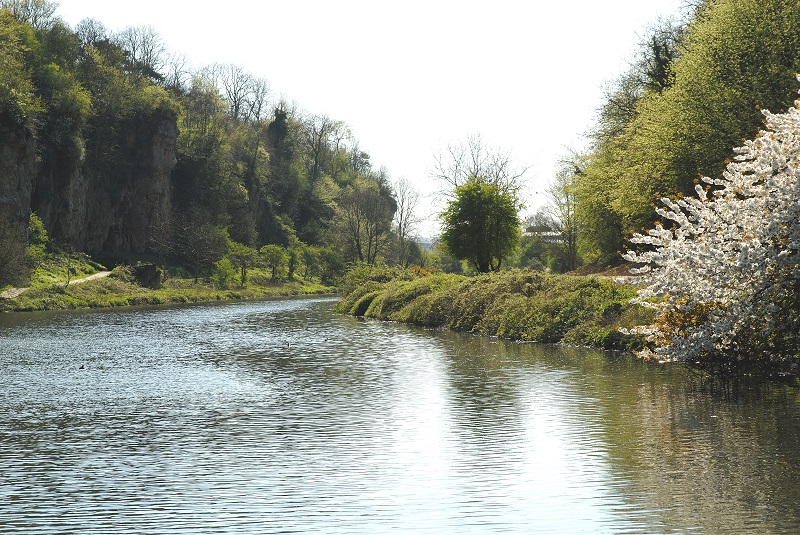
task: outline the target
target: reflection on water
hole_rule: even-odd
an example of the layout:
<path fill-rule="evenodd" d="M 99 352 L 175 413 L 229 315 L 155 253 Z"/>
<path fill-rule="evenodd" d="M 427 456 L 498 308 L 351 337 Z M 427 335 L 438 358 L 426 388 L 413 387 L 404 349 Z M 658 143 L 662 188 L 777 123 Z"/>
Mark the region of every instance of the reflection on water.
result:
<path fill-rule="evenodd" d="M 548 346 L 528 345 L 334 316 L 328 298 L 148 310 L 0 316 L 0 533 L 387 533 L 705 533 L 800 533 L 800 407 L 792 392 L 780 390 L 727 401 L 700 390 L 681 370 L 650 367 L 623 355 Z"/>

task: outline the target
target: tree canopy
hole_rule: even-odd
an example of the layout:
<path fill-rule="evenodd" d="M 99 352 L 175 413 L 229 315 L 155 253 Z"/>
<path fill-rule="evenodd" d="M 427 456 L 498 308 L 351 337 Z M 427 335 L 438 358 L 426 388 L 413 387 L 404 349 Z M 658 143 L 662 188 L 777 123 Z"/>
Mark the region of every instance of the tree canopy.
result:
<path fill-rule="evenodd" d="M 755 135 L 763 120 L 758 108 L 784 109 L 791 100 L 795 85 L 793 73 L 800 70 L 800 4 L 791 0 L 715 0 L 702 3 L 684 25 L 666 23 L 654 29 L 641 52 L 641 60 L 613 86 L 600 113 L 585 167 L 576 177 L 576 213 L 583 222 L 581 245 L 584 256 L 603 264 L 618 263 L 626 234 L 653 226 L 655 216 L 651 204 L 663 195 L 692 194 L 695 180 L 701 175 L 718 176 L 733 154 L 730 148 Z"/>
<path fill-rule="evenodd" d="M 18 169 L 28 169 L 15 160 L 0 168 L 0 218 L 13 226 L 0 239 L 2 248 L 20 252 L 22 260 L 5 270 L 0 282 L 24 279 L 25 230 L 30 212 L 37 213 L 53 240 L 111 263 L 132 258 L 157 258 L 160 264 L 181 264 L 197 276 L 208 273 L 226 250 L 226 239 L 247 248 L 230 251 L 246 280 L 249 252 L 270 244 L 292 250 L 289 272 L 293 273 L 299 258 L 307 256 L 317 272 L 328 275 L 353 262 L 398 262 L 407 257 L 407 226 L 402 226 L 401 248 L 391 222 L 397 206 L 387 170 L 375 168 L 346 123 L 289 105 L 271 95 L 268 81 L 231 64 L 215 64 L 191 72 L 182 58 L 169 52 L 152 26 L 129 27 L 113 33 L 97 20 L 84 19 L 73 30 L 56 16 L 57 4 L 44 0 L 0 0 L 0 148 L 14 147 L 13 158 L 23 158 L 30 142 L 30 176 L 10 176 Z M 20 195 L 4 195 L 5 181 Z"/>
<path fill-rule="evenodd" d="M 519 241 L 520 225 L 516 200 L 512 194 L 501 190 L 500 186 L 487 183 L 483 178 L 475 177 L 455 189 L 455 198 L 449 202 L 447 207 L 441 216 L 443 227 L 441 238 L 448 251 L 457 259 L 469 261 L 477 271 L 482 273 L 500 270 L 503 261 L 514 249 Z"/>
<path fill-rule="evenodd" d="M 640 330 L 649 336 L 651 347 L 643 354 L 663 360 L 684 360 L 705 368 L 735 367 L 791 371 L 800 353 L 800 206 L 800 103 L 799 99 L 785 114 L 765 113 L 767 127 L 735 151 L 737 155 L 719 179 L 703 178 L 703 184 L 695 185 L 696 195 L 673 200 L 665 196 L 661 201 L 665 207 L 656 211 L 672 225 L 658 224 L 646 234 L 636 234 L 631 241 L 644 247 L 638 252 L 628 252 L 626 259 L 643 265 L 644 280 L 649 284 L 640 294 L 639 300 L 657 311 L 656 323 Z"/>

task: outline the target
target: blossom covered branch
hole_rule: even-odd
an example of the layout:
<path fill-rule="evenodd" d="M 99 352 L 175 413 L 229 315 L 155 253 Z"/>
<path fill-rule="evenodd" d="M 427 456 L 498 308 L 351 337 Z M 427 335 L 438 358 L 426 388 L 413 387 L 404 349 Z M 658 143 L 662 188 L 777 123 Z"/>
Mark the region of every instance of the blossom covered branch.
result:
<path fill-rule="evenodd" d="M 764 111 L 766 127 L 756 137 L 735 150 L 737 156 L 719 179 L 704 178 L 696 187 L 697 197 L 674 199 L 664 198 L 657 213 L 672 225 L 660 224 L 645 234 L 635 234 L 631 241 L 643 247 L 623 255 L 627 260 L 644 265 L 638 270 L 647 286 L 639 294 L 637 301 L 656 310 L 656 322 L 636 330 L 648 336 L 649 346 L 641 355 L 664 361 L 718 359 L 740 360 L 753 359 L 787 363 L 795 360 L 800 352 L 800 264 L 799 260 L 800 242 L 800 99 L 782 115 Z"/>

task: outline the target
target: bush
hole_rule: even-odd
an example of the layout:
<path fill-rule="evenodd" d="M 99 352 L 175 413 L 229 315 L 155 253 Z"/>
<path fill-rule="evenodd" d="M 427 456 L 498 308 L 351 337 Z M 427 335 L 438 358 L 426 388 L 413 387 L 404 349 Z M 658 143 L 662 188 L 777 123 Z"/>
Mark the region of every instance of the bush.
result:
<path fill-rule="evenodd" d="M 222 288 L 228 287 L 234 280 L 237 274 L 237 271 L 228 257 L 225 257 L 215 263 L 215 267 L 212 278 L 215 284 Z"/>
<path fill-rule="evenodd" d="M 340 286 L 344 294 L 348 294 L 353 291 L 358 287 L 369 282 L 386 283 L 395 280 L 412 280 L 415 276 L 414 272 L 400 268 L 383 265 L 377 265 L 375 266 L 363 263 L 357 263 L 343 276 Z"/>
<path fill-rule="evenodd" d="M 421 296 L 432 292 L 442 280 L 444 276 L 429 276 L 408 280 L 402 279 L 389 282 L 379 297 L 373 301 L 367 314 L 369 316 L 384 319 L 397 320 L 402 310 L 413 301 Z"/>
<path fill-rule="evenodd" d="M 369 308 L 372 304 L 377 296 L 381 295 L 381 291 L 374 291 L 366 294 L 359 298 L 357 302 L 350 308 L 349 314 L 355 316 L 364 316 Z"/>

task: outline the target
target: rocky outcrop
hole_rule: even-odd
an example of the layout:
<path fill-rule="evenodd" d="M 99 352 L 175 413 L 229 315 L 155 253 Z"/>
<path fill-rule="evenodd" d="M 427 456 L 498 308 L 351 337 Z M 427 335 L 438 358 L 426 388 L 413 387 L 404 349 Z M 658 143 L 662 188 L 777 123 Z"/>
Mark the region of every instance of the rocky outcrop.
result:
<path fill-rule="evenodd" d="M 61 147 L 40 143 L 38 149 L 39 154 L 38 165 L 29 207 L 39 215 L 53 240 L 61 246 L 69 245 L 77 250 L 83 250 L 86 236 L 87 202 L 88 185 L 84 175 L 80 159 L 66 155 Z"/>
<path fill-rule="evenodd" d="M 28 204 L 42 218 L 49 233 L 56 241 L 92 255 L 109 259 L 124 258 L 153 252 L 153 235 L 168 233 L 171 207 L 171 172 L 176 163 L 176 143 L 178 132 L 176 117 L 170 114 L 155 113 L 135 116 L 116 128 L 114 136 L 91 140 L 87 144 L 87 158 L 79 160 L 62 155 L 57 147 L 40 147 L 41 158 L 31 199 L 29 187 Z"/>
<path fill-rule="evenodd" d="M 139 264 L 131 268 L 132 275 L 136 281 L 140 286 L 152 289 L 160 289 L 164 278 L 164 272 L 157 266 L 153 264 Z"/>
<path fill-rule="evenodd" d="M 142 118 L 127 132 L 123 141 L 124 152 L 130 163 L 126 176 L 114 176 L 114 188 L 93 188 L 89 195 L 87 252 L 98 254 L 113 255 L 141 254 L 153 252 L 155 239 L 161 234 L 168 233 L 171 207 L 171 173 L 176 163 L 176 143 L 178 132 L 175 116 L 157 116 Z M 93 181 L 103 181 L 106 177 L 94 176 Z"/>
<path fill-rule="evenodd" d="M 27 262 L 27 256 L 25 252 L 31 192 L 36 169 L 36 161 L 34 137 L 26 128 L 17 126 L 11 127 L 14 123 L 0 114 L 0 285 L 22 283 L 25 277 Z"/>
<path fill-rule="evenodd" d="M 0 212 L 6 216 L 27 225 L 33 182 L 36 172 L 36 155 L 34 135 L 24 127 L 8 128 L 7 126 L 13 123 L 0 116 L 0 164 Z"/>

